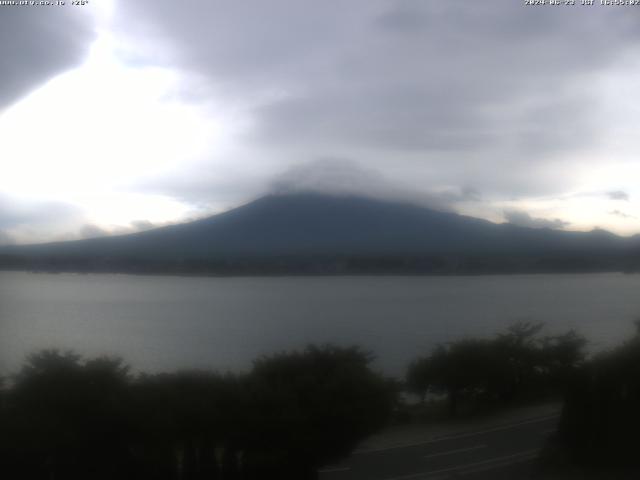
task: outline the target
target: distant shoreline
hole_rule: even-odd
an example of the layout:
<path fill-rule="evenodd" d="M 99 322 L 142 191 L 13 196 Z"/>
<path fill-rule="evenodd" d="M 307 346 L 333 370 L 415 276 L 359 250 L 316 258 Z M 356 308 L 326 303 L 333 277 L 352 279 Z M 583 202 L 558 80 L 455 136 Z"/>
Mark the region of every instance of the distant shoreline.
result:
<path fill-rule="evenodd" d="M 618 274 L 631 275 L 640 273 L 638 269 L 570 269 L 546 269 L 500 270 L 468 271 L 462 270 L 433 272 L 435 271 L 357 271 L 353 270 L 331 271 L 298 270 L 264 271 L 252 271 L 248 269 L 239 269 L 235 271 L 194 271 L 170 269 L 165 270 L 105 269 L 41 268 L 0 267 L 0 272 L 11 272 L 37 274 L 63 274 L 96 275 L 103 274 L 112 275 L 154 276 L 177 277 L 233 278 L 244 277 L 273 278 L 301 277 L 459 277 L 506 276 L 529 275 L 563 275 Z"/>

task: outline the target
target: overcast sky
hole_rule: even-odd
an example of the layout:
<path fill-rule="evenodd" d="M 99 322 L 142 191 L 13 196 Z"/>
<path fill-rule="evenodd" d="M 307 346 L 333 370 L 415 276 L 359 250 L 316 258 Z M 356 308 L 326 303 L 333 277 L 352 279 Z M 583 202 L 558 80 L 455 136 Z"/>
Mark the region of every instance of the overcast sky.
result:
<path fill-rule="evenodd" d="M 502 222 L 541 227 L 588 230 L 599 226 L 626 235 L 640 232 L 640 91 L 640 8 L 627 6 L 526 6 L 520 0 L 448 1 L 410 0 L 192 0 L 185 2 L 162 0 L 92 0 L 87 6 L 0 6 L 0 243 L 42 241 L 133 231 L 222 211 L 271 191 L 315 190 L 402 199 Z"/>

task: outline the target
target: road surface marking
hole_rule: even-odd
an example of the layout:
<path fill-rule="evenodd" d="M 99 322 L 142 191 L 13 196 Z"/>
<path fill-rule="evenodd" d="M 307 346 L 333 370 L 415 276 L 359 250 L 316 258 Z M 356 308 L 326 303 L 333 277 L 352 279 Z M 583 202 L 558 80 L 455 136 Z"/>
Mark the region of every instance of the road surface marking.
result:
<path fill-rule="evenodd" d="M 490 469 L 493 467 L 498 467 L 505 466 L 533 459 L 539 453 L 538 449 L 524 451 L 510 455 L 503 456 L 463 465 L 436 470 L 394 477 L 385 479 L 386 480 L 405 480 L 422 479 L 437 475 L 456 471 L 470 473 L 484 469 Z"/>
<path fill-rule="evenodd" d="M 560 414 L 555 414 L 519 422 L 513 424 L 505 425 L 479 431 L 439 437 L 433 439 L 412 443 L 391 446 L 389 447 L 361 450 L 357 450 L 352 453 L 352 455 L 360 455 L 398 449 L 418 446 L 435 443 L 443 441 L 453 440 L 475 436 L 498 431 L 507 430 L 528 424 L 539 423 L 550 420 L 554 418 L 558 418 Z"/>
<path fill-rule="evenodd" d="M 423 458 L 427 459 L 428 458 L 438 457 L 448 455 L 470 451 L 485 448 L 488 446 L 483 444 L 484 445 L 478 445 L 466 448 L 462 448 L 443 452 L 426 455 Z"/>

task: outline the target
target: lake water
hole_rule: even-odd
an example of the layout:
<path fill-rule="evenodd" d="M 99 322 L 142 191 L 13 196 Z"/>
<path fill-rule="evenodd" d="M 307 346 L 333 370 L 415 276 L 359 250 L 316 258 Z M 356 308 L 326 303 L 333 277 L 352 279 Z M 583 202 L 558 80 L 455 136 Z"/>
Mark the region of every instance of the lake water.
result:
<path fill-rule="evenodd" d="M 602 349 L 615 344 L 634 332 L 633 319 L 640 317 L 640 275 L 608 274 L 484 276 L 470 277 L 335 277 L 217 278 L 108 275 L 45 274 L 0 272 L 0 371 L 15 372 L 27 354 L 42 348 L 72 349 L 86 355 L 120 355 L 137 370 L 154 371 L 194 368 L 246 370 L 256 356 L 315 343 L 357 344 L 377 354 L 376 366 L 386 373 L 400 376 L 411 359 L 430 350 L 435 344 L 467 336 L 491 336 L 518 319 L 546 321 L 549 334 L 575 328 L 592 342 L 592 348 Z"/>

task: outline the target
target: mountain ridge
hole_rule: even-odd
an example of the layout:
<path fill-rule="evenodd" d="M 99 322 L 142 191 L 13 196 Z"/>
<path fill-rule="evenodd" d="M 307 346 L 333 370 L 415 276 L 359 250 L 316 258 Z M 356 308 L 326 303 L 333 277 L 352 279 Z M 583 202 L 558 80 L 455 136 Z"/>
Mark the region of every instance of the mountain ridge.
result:
<path fill-rule="evenodd" d="M 487 272 L 503 269 L 506 261 L 513 271 L 528 271 L 541 260 L 558 264 L 571 259 L 578 270 L 595 261 L 594 269 L 628 269 L 624 262 L 632 267 L 640 247 L 640 238 L 620 237 L 605 231 L 580 232 L 522 227 L 510 224 L 496 224 L 485 220 L 410 204 L 349 195 L 338 196 L 315 193 L 294 193 L 269 195 L 220 214 L 190 222 L 162 227 L 132 234 L 63 242 L 6 247 L 0 249 L 0 268 L 17 268 L 75 270 L 81 263 L 86 271 L 128 271 L 145 268 L 157 271 L 242 271 L 287 272 L 326 270 L 338 273 L 356 273 L 363 268 L 353 268 L 348 264 L 368 259 L 373 264 L 387 264 L 393 258 L 398 266 L 393 269 L 430 273 L 465 272 L 467 268 L 452 267 L 473 258 L 476 263 L 480 260 Z M 372 269 L 385 274 L 385 267 Z"/>

